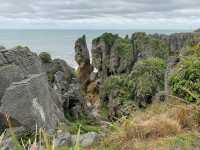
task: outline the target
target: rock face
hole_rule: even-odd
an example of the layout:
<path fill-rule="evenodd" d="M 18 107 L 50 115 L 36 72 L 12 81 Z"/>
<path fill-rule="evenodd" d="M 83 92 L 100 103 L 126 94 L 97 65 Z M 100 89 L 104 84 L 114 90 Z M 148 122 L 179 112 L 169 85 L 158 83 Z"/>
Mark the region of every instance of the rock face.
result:
<path fill-rule="evenodd" d="M 97 38 L 92 41 L 92 51 L 91 49 L 92 57 L 92 62 L 93 66 L 97 69 L 100 77 L 104 78 L 111 74 L 110 66 L 111 60 L 110 62 L 111 49 L 115 41 L 118 36 L 110 33 L 104 33 L 103 35 Z"/>
<path fill-rule="evenodd" d="M 98 141 L 96 140 L 100 137 L 99 136 L 97 133 L 93 132 L 91 132 L 84 134 L 80 135 L 79 140 L 80 144 L 82 147 L 86 147 L 91 145 L 96 141 Z M 72 144 L 75 144 L 77 136 L 78 135 L 73 135 L 72 138 Z"/>
<path fill-rule="evenodd" d="M 8 64 L 10 65 L 5 65 L 0 67 L 0 80 L 1 78 L 0 83 L 0 99 L 1 99 L 7 87 L 8 88 L 12 82 L 19 81 L 25 79 L 25 75 L 19 67 L 19 66 L 14 65 L 16 64 Z"/>
<path fill-rule="evenodd" d="M 161 40 L 167 44 L 171 54 L 175 54 L 179 53 L 182 48 L 188 43 L 186 42 L 195 42 L 197 37 L 200 37 L 200 35 L 197 31 L 196 33 L 176 33 L 169 35 L 157 35 L 159 34 L 152 35 L 155 37 Z"/>
<path fill-rule="evenodd" d="M 98 71 L 99 75 L 101 78 L 105 78 L 111 75 L 119 74 L 124 73 L 129 73 L 137 60 L 142 59 L 149 57 L 159 57 L 165 59 L 167 58 L 168 54 L 167 45 L 162 41 L 144 33 L 140 32 L 136 33 L 134 33 L 131 38 L 132 39 L 126 38 L 122 38 L 117 36 L 110 33 L 106 33 L 94 40 L 93 40 L 91 53 L 92 51 L 92 61 L 94 66 Z"/>
<path fill-rule="evenodd" d="M 13 127 L 18 126 L 22 126 L 29 129 L 35 129 L 36 123 L 38 127 L 43 127 L 47 129 L 55 129 L 55 128 L 59 122 L 64 120 L 64 116 L 62 111 L 62 107 L 58 105 L 60 98 L 50 86 L 49 86 L 46 74 L 43 71 L 41 62 L 39 58 L 36 54 L 31 52 L 27 47 L 21 47 L 19 46 L 9 50 L 4 48 L 0 50 L 0 103 L 0 121 L 1 119 L 0 126 L 2 130 L 8 127 L 7 119 L 5 117 L 7 113 L 7 115 L 11 121 Z"/>
<path fill-rule="evenodd" d="M 77 140 L 77 135 L 72 135 L 68 133 L 62 133 L 58 134 L 55 138 L 53 142 L 55 147 L 57 147 L 69 145 L 75 145 Z M 93 132 L 89 132 L 89 133 L 82 134 L 80 135 L 78 141 L 79 139 L 79 142 L 80 146 L 85 147 L 86 147 L 91 145 L 99 139 L 99 135 L 97 133 Z"/>
<path fill-rule="evenodd" d="M 19 122 L 21 126 L 27 127 L 31 129 L 35 129 L 35 126 L 37 123 L 38 127 L 43 127 L 47 129 L 54 129 L 61 120 L 65 120 L 63 114 L 57 106 L 54 101 L 56 101 L 51 95 L 49 88 L 46 75 L 44 74 L 35 74 L 33 75 L 29 75 L 31 76 L 27 79 L 17 82 L 13 82 L 7 90 L 6 90 L 2 99 L 2 104 L 0 110 L 2 112 L 9 112 L 9 115 L 13 118 L 15 118 Z"/>
<path fill-rule="evenodd" d="M 55 89 L 55 90 L 61 97 L 60 101 L 59 101 L 58 105 L 63 108 L 64 114 L 69 115 L 77 119 L 78 119 L 80 115 L 84 110 L 85 105 L 85 101 L 82 94 L 81 93 L 81 86 L 77 79 L 76 80 L 74 69 L 69 66 L 65 61 L 60 59 L 56 59 L 52 60 L 49 54 L 44 52 L 39 55 L 41 60 L 42 60 L 42 64 L 43 70 L 47 73 L 49 81 L 49 85 Z"/>
<path fill-rule="evenodd" d="M 89 52 L 87 47 L 86 40 L 85 36 L 84 36 L 80 38 L 75 42 L 75 59 L 79 66 L 78 67 L 77 75 L 82 85 L 82 89 L 85 90 L 87 89 L 85 89 L 89 81 L 91 72 L 93 71 L 93 68 L 90 63 L 90 59 Z"/>

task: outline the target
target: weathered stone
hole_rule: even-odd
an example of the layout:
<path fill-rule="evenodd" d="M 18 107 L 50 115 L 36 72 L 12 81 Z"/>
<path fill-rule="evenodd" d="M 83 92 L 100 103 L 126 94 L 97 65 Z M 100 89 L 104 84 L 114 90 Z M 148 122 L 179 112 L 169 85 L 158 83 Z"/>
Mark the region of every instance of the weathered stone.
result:
<path fill-rule="evenodd" d="M 12 64 L 8 65 L 0 66 L 0 101 L 7 87 L 8 88 L 12 82 L 16 82 L 24 79 L 25 77 L 24 73 L 23 73 L 19 67 L 14 64 Z"/>
<path fill-rule="evenodd" d="M 12 64 L 12 63 L 18 66 L 26 75 L 30 74 L 34 74 L 41 73 L 42 69 L 40 60 L 38 56 L 34 53 L 33 53 L 28 49 L 30 48 L 24 47 L 17 47 L 12 49 L 6 50 L 1 50 L 0 52 L 4 57 L 6 59 L 6 63 Z"/>
<path fill-rule="evenodd" d="M 82 85 L 82 89 L 85 90 L 89 81 L 91 72 L 93 71 L 93 68 L 90 63 L 90 58 L 89 53 L 86 42 L 85 36 L 84 36 L 80 38 L 75 42 L 75 59 L 79 66 L 78 65 L 78 69 L 77 73 L 78 72 L 77 76 Z"/>
<path fill-rule="evenodd" d="M 92 46 L 92 62 L 94 66 L 98 71 L 99 76 L 104 79 L 105 78 L 109 76 L 114 74 L 129 73 L 132 69 L 134 65 L 137 60 L 142 59 L 149 57 L 157 57 L 165 59 L 167 59 L 168 53 L 167 45 L 161 40 L 157 39 L 150 35 L 148 35 L 142 32 L 137 32 L 139 33 L 134 33 L 131 38 L 132 39 L 126 38 L 124 39 L 112 34 L 106 33 L 101 36 L 93 41 Z"/>
<path fill-rule="evenodd" d="M 81 114 L 84 110 L 85 106 L 85 101 L 83 95 L 82 96 L 81 91 L 79 83 L 75 83 L 77 82 L 70 84 L 69 87 L 68 91 L 65 91 L 67 92 L 63 95 L 64 101 L 64 102 L 63 106 L 65 114 L 68 114 L 72 116 L 77 119 L 79 118 Z"/>
<path fill-rule="evenodd" d="M 58 95 L 53 99 L 57 99 L 55 102 L 60 109 L 63 110 L 65 114 L 68 114 L 78 119 L 78 118 L 84 109 L 84 103 L 85 105 L 84 99 L 81 93 L 81 86 L 75 76 L 74 69 L 67 64 L 64 60 L 59 59 L 55 59 L 50 62 L 42 63 L 43 69 L 47 74 L 50 82 L 49 81 L 50 86 L 54 88 L 55 90 L 54 92 L 54 90 L 50 93 L 55 93 L 52 95 Z"/>
<path fill-rule="evenodd" d="M 90 59 L 89 52 L 87 47 L 85 35 L 84 36 L 78 39 L 75 43 L 75 58 L 76 62 L 80 65 L 84 63 L 90 63 Z"/>
<path fill-rule="evenodd" d="M 199 32 L 192 32 L 194 33 L 190 32 L 192 33 L 176 33 L 169 35 L 162 35 L 164 34 L 159 35 L 157 34 L 153 35 L 154 37 L 159 39 L 166 43 L 167 44 L 171 54 L 173 55 L 174 54 L 178 54 L 183 47 L 186 46 L 187 42 L 195 42 L 200 36 Z"/>
<path fill-rule="evenodd" d="M 54 146 L 57 147 L 69 145 L 73 144 L 72 143 L 72 139 L 70 134 L 68 133 L 62 133 L 58 134 L 55 138 L 53 142 Z"/>
<path fill-rule="evenodd" d="M 36 123 L 38 127 L 43 127 L 47 129 L 55 129 L 58 123 L 64 119 L 63 113 L 60 110 L 55 103 L 53 97 L 52 99 L 47 80 L 47 79 L 45 74 L 35 74 L 30 76 L 28 79 L 23 80 L 19 82 L 14 82 L 10 87 L 6 89 L 5 93 L 2 99 L 2 104 L 0 108 L 0 112 L 4 113 L 6 112 L 12 118 L 16 120 L 23 126 L 30 129 L 35 129 Z"/>
<path fill-rule="evenodd" d="M 104 34 L 97 38 L 92 41 L 92 51 L 91 49 L 92 56 L 92 62 L 93 66 L 97 69 L 101 77 L 103 78 L 111 74 L 110 67 L 110 57 L 111 49 L 115 41 L 118 37 L 118 35 L 114 35 L 110 33 L 104 33 Z"/>
<path fill-rule="evenodd" d="M 93 132 L 88 132 L 90 133 L 82 134 L 80 135 L 78 141 L 79 139 L 79 142 L 82 147 L 86 147 L 91 145 L 98 140 L 99 136 L 97 133 Z M 77 140 L 77 135 L 73 135 L 72 138 L 72 144 L 75 144 Z"/>

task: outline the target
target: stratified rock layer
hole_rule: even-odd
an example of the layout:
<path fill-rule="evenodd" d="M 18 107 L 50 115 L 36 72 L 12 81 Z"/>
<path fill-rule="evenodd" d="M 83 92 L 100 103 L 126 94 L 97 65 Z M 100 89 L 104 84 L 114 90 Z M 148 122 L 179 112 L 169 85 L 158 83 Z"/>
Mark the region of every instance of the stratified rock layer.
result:
<path fill-rule="evenodd" d="M 62 112 L 60 110 L 55 103 L 56 99 L 52 99 L 54 98 L 51 94 L 47 80 L 47 78 L 45 74 L 34 74 L 27 78 L 27 79 L 12 83 L 10 87 L 6 89 L 6 90 L 2 99 L 2 104 L 0 110 L 1 112 L 5 112 L 9 113 L 10 116 L 15 119 L 19 122 L 21 126 L 27 127 L 34 130 L 37 123 L 38 127 L 43 127 L 47 129 L 52 129 L 56 128 L 56 127 L 61 120 L 64 120 L 64 116 Z"/>
<path fill-rule="evenodd" d="M 29 129 L 35 129 L 36 123 L 38 127 L 43 127 L 47 129 L 55 129 L 58 123 L 64 120 L 64 117 L 62 109 L 58 104 L 60 100 L 60 98 L 50 86 L 49 86 L 46 74 L 43 70 L 41 62 L 39 58 L 36 54 L 32 52 L 26 47 L 17 46 L 16 48 L 10 49 L 1 48 L 0 53 L 0 103 L 0 121 L 1 119 L 0 126 L 1 130 L 8 127 L 7 116 L 10 119 L 13 127 L 18 126 L 22 126 Z"/>
<path fill-rule="evenodd" d="M 60 59 L 56 59 L 52 60 L 49 54 L 44 52 L 43 52 L 39 55 L 42 62 L 42 66 L 43 70 L 47 73 L 49 82 L 49 85 L 55 89 L 55 90 L 61 97 L 60 101 L 56 103 L 58 103 L 59 107 L 62 107 L 65 115 L 73 117 L 77 119 L 79 118 L 81 113 L 83 113 L 85 105 L 85 101 L 81 92 L 81 86 L 77 79 L 75 75 L 74 69 L 69 66 L 64 60 Z"/>
<path fill-rule="evenodd" d="M 90 59 L 89 52 L 87 47 L 86 40 L 85 36 L 84 36 L 80 38 L 75 42 L 75 59 L 79 66 L 78 67 L 77 76 L 82 85 L 82 89 L 85 90 L 86 90 L 87 85 L 89 81 L 91 72 L 93 71 L 93 68 L 90 63 Z"/>

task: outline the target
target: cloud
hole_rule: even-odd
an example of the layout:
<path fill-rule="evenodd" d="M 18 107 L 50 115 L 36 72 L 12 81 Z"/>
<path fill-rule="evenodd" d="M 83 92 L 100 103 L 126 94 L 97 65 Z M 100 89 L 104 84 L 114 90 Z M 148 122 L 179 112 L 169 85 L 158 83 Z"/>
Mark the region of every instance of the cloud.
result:
<path fill-rule="evenodd" d="M 79 28 L 80 25 L 87 27 L 87 25 L 92 25 L 98 27 L 112 27 L 115 22 L 115 26 L 127 27 L 131 28 L 132 25 L 139 25 L 140 22 L 147 26 L 150 25 L 150 27 L 155 26 L 156 22 L 165 28 L 169 25 L 173 26 L 182 24 L 182 28 L 186 28 L 200 25 L 199 17 L 200 15 L 200 1 L 198 0 L 155 0 L 19 0 L 0 0 L 0 27 L 4 26 L 9 23 L 14 22 L 19 26 L 21 25 L 26 26 L 55 26 L 57 27 L 66 25 L 66 27 L 72 26 Z M 153 22 L 153 25 L 149 24 Z"/>

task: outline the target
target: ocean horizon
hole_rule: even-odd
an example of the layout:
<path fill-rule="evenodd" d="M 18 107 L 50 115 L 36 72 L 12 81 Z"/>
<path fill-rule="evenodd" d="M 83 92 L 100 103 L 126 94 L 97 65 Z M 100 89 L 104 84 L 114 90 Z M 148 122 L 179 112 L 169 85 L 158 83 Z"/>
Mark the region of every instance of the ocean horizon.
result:
<path fill-rule="evenodd" d="M 77 66 L 76 63 L 74 59 L 74 45 L 76 40 L 83 35 L 86 35 L 88 47 L 89 51 L 91 48 L 92 39 L 93 39 L 99 36 L 105 32 L 110 32 L 116 34 L 118 34 L 123 37 L 127 35 L 131 36 L 130 35 L 135 32 L 145 32 L 149 34 L 159 33 L 160 34 L 168 34 L 180 32 L 192 32 L 189 30 L 170 30 L 166 29 L 160 30 L 150 30 L 146 29 L 142 30 L 135 29 L 123 30 L 113 30 L 109 29 L 105 30 L 77 30 L 57 29 L 0 29 L 0 45 L 4 46 L 9 49 L 10 48 L 20 45 L 29 47 L 32 51 L 37 53 L 38 54 L 41 52 L 47 52 L 51 54 L 52 58 L 60 58 L 65 60 L 70 66 L 75 67 Z"/>

